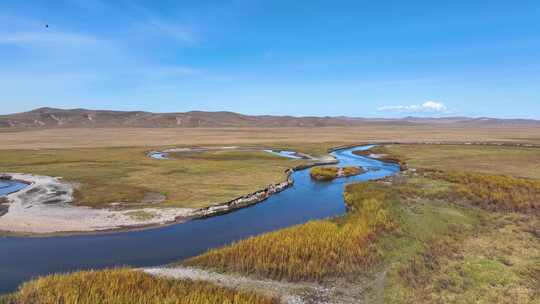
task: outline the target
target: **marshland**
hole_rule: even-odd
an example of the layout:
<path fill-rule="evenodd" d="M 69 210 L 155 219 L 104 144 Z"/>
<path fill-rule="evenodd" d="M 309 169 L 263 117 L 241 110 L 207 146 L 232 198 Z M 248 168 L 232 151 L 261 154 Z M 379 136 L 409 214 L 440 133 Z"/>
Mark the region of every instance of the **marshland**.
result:
<path fill-rule="evenodd" d="M 211 218 L 196 220 L 156 229 L 98 235 L 27 237 L 8 237 L 2 241 L 4 268 L 14 266 L 15 276 L 2 278 L 7 294 L 2 300 L 7 303 L 71 303 L 74 296 L 86 303 L 105 301 L 122 303 L 137 284 L 149 284 L 151 293 L 137 295 L 142 299 L 197 299 L 193 303 L 220 302 L 231 296 L 236 299 L 256 299 L 257 303 L 286 302 L 290 300 L 342 303 L 383 300 L 390 303 L 445 300 L 468 301 L 474 298 L 489 301 L 503 301 L 507 293 L 531 304 L 536 297 L 538 266 L 538 199 L 540 195 L 539 172 L 534 165 L 539 153 L 538 148 L 507 145 L 409 144 L 360 145 L 346 142 L 326 143 L 287 143 L 236 145 L 234 149 L 216 145 L 197 151 L 169 153 L 166 159 L 151 159 L 147 151 L 168 149 L 163 147 L 144 148 L 84 148 L 52 150 L 2 150 L 2 172 L 21 171 L 39 175 L 62 176 L 62 181 L 79 184 L 74 196 L 74 205 L 83 208 L 124 210 L 141 219 L 154 216 L 140 211 L 149 206 L 159 209 L 171 206 L 183 208 L 202 207 L 229 200 L 286 178 L 288 168 L 304 168 L 290 174 L 292 186 L 251 207 Z M 312 170 L 352 167 L 361 168 L 359 174 L 323 182 L 311 180 Z M 282 157 L 263 151 L 268 149 L 297 151 L 312 158 L 300 159 Z M 44 269 L 42 257 L 29 254 L 38 248 L 46 256 L 55 252 L 78 252 L 51 260 Z M 241 283 L 225 287 L 211 278 L 219 273 L 230 275 Z M 108 192 L 104 187 L 125 187 L 126 191 L 103 200 Z M 112 289 L 97 287 L 96 278 L 117 282 Z M 143 201 L 149 193 L 160 193 L 160 202 Z M 292 284 L 279 292 L 263 284 Z M 194 278 L 186 275 L 192 268 L 204 273 Z M 322 166 L 316 162 L 339 160 L 338 165 Z M 188 284 L 198 284 L 193 294 L 185 294 Z M 192 199 L 178 199 L 189 188 Z M 97 288 L 83 294 L 81 287 L 91 285 Z M 120 276 L 126 276 L 138 283 L 123 282 Z M 139 247 L 136 258 L 129 248 Z M 85 197 L 100 201 L 101 205 L 94 204 Z M 28 300 L 38 296 L 46 301 Z"/>

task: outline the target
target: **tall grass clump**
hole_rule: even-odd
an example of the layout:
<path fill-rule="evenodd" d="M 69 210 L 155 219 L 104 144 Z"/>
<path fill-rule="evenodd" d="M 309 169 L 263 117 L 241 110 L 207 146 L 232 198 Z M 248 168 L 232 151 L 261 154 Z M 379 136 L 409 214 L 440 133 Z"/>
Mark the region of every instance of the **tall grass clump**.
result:
<path fill-rule="evenodd" d="M 435 172 L 432 177 L 454 183 L 454 193 L 459 198 L 486 209 L 494 211 L 504 211 L 529 212 L 538 213 L 540 210 L 540 181 L 531 179 L 519 178 L 509 176 L 466 172 Z"/>
<path fill-rule="evenodd" d="M 310 176 L 314 179 L 320 181 L 329 181 L 334 179 L 338 177 L 346 177 L 359 174 L 364 171 L 359 167 L 351 166 L 339 168 L 334 166 L 326 166 L 324 167 L 313 167 L 310 171 Z"/>
<path fill-rule="evenodd" d="M 347 166 L 349 167 L 345 167 L 341 168 L 342 172 L 342 174 L 344 177 L 356 175 L 363 173 L 364 170 L 362 168 L 353 166 Z"/>
<path fill-rule="evenodd" d="M 335 220 L 319 220 L 246 239 L 220 249 L 211 250 L 205 254 L 183 261 L 184 265 L 208 267 L 219 270 L 266 277 L 279 280 L 284 279 L 291 281 L 308 280 L 320 280 L 331 277 L 346 277 L 366 270 L 377 262 L 379 255 L 375 247 L 375 241 L 382 232 L 392 230 L 396 225 L 392 219 L 391 212 L 388 207 L 389 202 L 385 194 L 381 192 L 371 198 L 368 193 L 375 193 L 374 185 L 366 183 L 349 185 L 346 191 L 346 200 L 352 211 L 345 216 Z"/>
<path fill-rule="evenodd" d="M 311 168 L 310 173 L 311 178 L 312 178 L 319 181 L 329 181 L 335 179 L 338 175 L 338 168 L 334 166 L 330 166 L 332 167 L 315 167 Z"/>
<path fill-rule="evenodd" d="M 155 277 L 142 272 L 126 269 L 113 269 L 100 271 L 85 271 L 68 274 L 41 277 L 23 284 L 16 293 L 0 300 L 2 304 L 97 304 L 101 303 L 114 304 L 136 304 L 159 303 L 192 304 L 249 304 L 253 303 L 272 304 L 278 304 L 279 300 L 249 292 L 244 292 L 217 286 L 207 282 L 184 280 L 175 280 Z"/>

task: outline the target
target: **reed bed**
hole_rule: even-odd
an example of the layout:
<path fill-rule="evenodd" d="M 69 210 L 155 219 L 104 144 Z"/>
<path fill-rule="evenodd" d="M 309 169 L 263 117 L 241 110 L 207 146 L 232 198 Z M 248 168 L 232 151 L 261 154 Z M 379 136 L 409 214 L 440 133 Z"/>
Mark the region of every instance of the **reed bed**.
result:
<path fill-rule="evenodd" d="M 310 173 L 311 178 L 312 178 L 319 181 L 329 181 L 335 179 L 338 175 L 338 168 L 334 166 L 331 166 L 327 167 L 315 167 L 311 168 Z"/>
<path fill-rule="evenodd" d="M 363 171 L 360 167 L 351 166 L 339 168 L 334 166 L 326 166 L 324 167 L 315 167 L 311 168 L 310 173 L 311 178 L 320 181 L 330 181 L 338 177 L 345 177 L 359 174 Z"/>
<path fill-rule="evenodd" d="M 392 218 L 392 213 L 389 208 L 389 203 L 385 193 L 381 192 L 372 196 L 368 195 L 376 191 L 371 183 L 348 185 L 346 199 L 352 211 L 345 216 L 335 220 L 319 220 L 250 238 L 243 240 L 222 248 L 212 250 L 202 255 L 183 261 L 184 265 L 208 267 L 222 271 L 235 272 L 281 280 L 283 279 L 291 281 L 307 280 L 316 281 L 331 277 L 346 277 L 367 270 L 378 261 L 379 254 L 375 246 L 375 241 L 382 232 L 394 229 L 396 225 Z"/>
<path fill-rule="evenodd" d="M 206 282 L 183 280 L 176 280 L 154 277 L 139 271 L 124 269 L 113 269 L 100 271 L 85 271 L 68 274 L 52 275 L 36 279 L 23 284 L 15 294 L 0 299 L 1 304 L 97 304 L 101 303 L 114 304 L 145 304 L 149 303 L 200 304 L 250 304 L 254 303 L 269 304 L 278 304 L 279 300 L 250 292 L 238 291 L 222 287 Z"/>
<path fill-rule="evenodd" d="M 351 166 L 347 167 L 343 167 L 342 170 L 342 175 L 346 177 L 349 176 L 357 175 L 362 173 L 363 171 L 363 169 L 359 167 Z"/>
<path fill-rule="evenodd" d="M 429 166 L 418 171 L 433 179 L 451 183 L 452 187 L 446 191 L 439 193 L 440 198 L 445 199 L 461 200 L 492 211 L 529 212 L 536 213 L 540 212 L 540 180 L 513 176 L 480 172 L 446 169 L 442 170 Z M 422 146 L 392 145 L 394 146 L 377 146 L 365 151 L 355 151 L 354 153 L 361 155 L 368 155 L 372 153 L 381 155 L 381 159 L 401 164 L 402 169 L 406 168 L 404 160 L 410 159 L 416 148 L 430 151 L 440 147 Z M 530 149 L 481 147 L 473 147 L 473 152 L 486 153 L 486 158 L 501 157 L 508 153 L 529 153 Z M 440 146 L 442 150 L 449 149 L 454 153 L 472 152 L 470 147 Z M 419 189 L 401 187 L 400 191 L 418 194 Z M 503 166 L 507 164 L 493 164 L 492 167 Z M 442 158 L 437 161 L 444 163 L 447 158 Z M 477 164 L 478 168 L 482 168 L 487 164 Z M 478 169 L 471 165 L 471 170 Z"/>
<path fill-rule="evenodd" d="M 433 172 L 432 177 L 454 183 L 454 195 L 471 203 L 488 210 L 497 211 L 532 212 L 537 214 L 540 210 L 540 180 L 529 179 L 500 175 L 466 172 Z"/>

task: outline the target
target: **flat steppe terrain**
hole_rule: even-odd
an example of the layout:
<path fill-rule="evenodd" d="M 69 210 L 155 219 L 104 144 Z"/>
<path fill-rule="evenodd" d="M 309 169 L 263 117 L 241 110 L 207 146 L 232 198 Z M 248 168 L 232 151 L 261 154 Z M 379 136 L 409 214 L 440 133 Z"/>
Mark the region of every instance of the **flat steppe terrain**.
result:
<path fill-rule="evenodd" d="M 32 129 L 28 130 L 14 129 L 0 129 L 0 149 L 28 149 L 92 147 L 143 146 L 147 147 L 175 145 L 191 146 L 195 145 L 278 144 L 323 143 L 348 144 L 369 141 L 392 141 L 407 142 L 430 141 L 468 141 L 529 143 L 540 144 L 540 126 L 513 125 L 481 126 L 468 127 L 447 125 L 416 125 L 412 126 L 402 125 L 382 125 L 378 124 L 359 127 L 332 127 L 254 128 L 249 127 L 241 128 L 82 128 Z"/>
<path fill-rule="evenodd" d="M 342 217 L 314 221 L 246 239 L 183 261 L 169 268 L 146 269 L 148 273 L 178 279 L 190 279 L 196 266 L 201 279 L 228 288 L 227 281 L 212 279 L 221 276 L 233 277 L 249 291 L 263 280 L 270 286 L 290 286 L 291 290 L 271 289 L 271 303 L 297 287 L 303 290 L 298 296 L 322 302 L 364 303 L 537 303 L 539 278 L 540 226 L 538 219 L 540 187 L 540 148 L 500 146 L 391 144 L 374 150 L 405 162 L 409 170 L 387 180 L 347 185 L 344 195 L 350 211 Z M 64 176 L 82 184 L 78 197 L 89 206 L 104 207 L 111 202 L 109 194 L 126 195 L 122 198 L 111 196 L 116 200 L 143 199 L 146 191 L 164 193 L 178 203 L 189 202 L 194 206 L 229 197 L 282 178 L 284 169 L 303 161 L 284 159 L 256 151 L 223 151 L 173 155 L 173 159 L 166 161 L 148 159 L 146 151 L 175 147 L 206 146 L 232 146 L 286 149 L 317 155 L 325 154 L 330 147 L 371 142 L 397 142 L 406 143 L 435 142 L 540 144 L 540 128 L 519 126 L 462 128 L 454 126 L 369 126 L 365 127 L 283 128 L 234 128 L 212 129 L 171 128 L 59 129 L 0 132 L 0 171 L 5 170 Z M 72 296 L 82 299 L 98 296 L 108 299 L 125 294 L 133 295 L 131 281 L 116 281 L 117 276 L 131 276 L 139 282 L 154 279 L 139 272 L 126 270 L 121 273 L 107 270 L 45 277 L 28 283 L 1 303 L 23 303 L 29 295 L 50 296 L 71 303 L 65 290 L 74 285 L 91 284 L 94 279 L 119 282 L 112 290 L 107 287 L 87 293 L 75 292 Z M 202 290 L 203 295 L 220 296 L 229 289 Z M 159 283 L 172 287 L 182 281 L 164 279 Z M 183 294 L 178 290 L 162 289 L 169 295 Z M 242 296 L 257 297 L 261 295 L 248 294 Z M 113 188 L 126 190 L 114 192 Z M 172 204 L 167 200 L 160 204 Z"/>
<path fill-rule="evenodd" d="M 156 160 L 148 156 L 146 148 L 124 148 L 90 148 L 27 150 L 0 150 L 0 172 L 17 172 L 58 177 L 77 185 L 75 191 L 75 204 L 93 207 L 137 208 L 149 206 L 158 207 L 173 207 L 194 208 L 205 207 L 213 204 L 224 203 L 237 197 L 257 191 L 269 185 L 286 179 L 285 170 L 305 162 L 301 160 L 293 160 L 260 151 L 220 151 L 196 153 L 171 153 L 168 160 Z"/>
<path fill-rule="evenodd" d="M 331 147 L 369 142 L 398 142 L 405 143 L 428 142 L 479 142 L 540 144 L 540 128 L 522 125 L 469 127 L 440 125 L 343 127 L 275 128 L 80 128 L 32 129 L 28 130 L 0 129 L 0 172 L 18 172 L 61 177 L 78 185 L 75 194 L 76 204 L 94 207 L 107 207 L 117 203 L 125 207 L 155 206 L 196 208 L 224 202 L 245 194 L 253 192 L 285 178 L 284 170 L 306 162 L 281 158 L 257 150 L 271 148 L 297 151 L 317 156 L 325 155 Z M 391 147 L 393 153 L 406 156 L 412 165 L 457 170 L 482 167 L 486 173 L 495 173 L 505 165 L 511 174 L 524 177 L 535 177 L 540 170 L 538 166 L 540 156 L 535 148 L 516 149 L 500 147 L 451 146 L 397 145 Z M 219 151 L 199 153 L 173 153 L 170 160 L 162 161 L 151 159 L 145 154 L 149 151 L 177 147 L 189 147 L 208 146 L 252 148 L 254 151 Z M 165 196 L 157 201 L 147 198 Z"/>

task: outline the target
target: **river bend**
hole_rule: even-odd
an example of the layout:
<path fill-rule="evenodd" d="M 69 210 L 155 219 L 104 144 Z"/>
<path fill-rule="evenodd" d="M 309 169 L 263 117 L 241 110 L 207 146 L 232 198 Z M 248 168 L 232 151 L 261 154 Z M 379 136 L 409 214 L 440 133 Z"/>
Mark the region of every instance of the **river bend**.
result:
<path fill-rule="evenodd" d="M 296 171 L 292 175 L 294 185 L 259 204 L 223 215 L 164 227 L 139 231 L 122 232 L 103 234 L 29 238 L 25 237 L 0 237 L 0 294 L 12 291 L 22 282 L 39 275 L 87 269 L 96 269 L 119 266 L 145 267 L 166 264 L 197 255 L 211 248 L 219 247 L 244 238 L 317 219 L 341 215 L 346 212 L 343 196 L 344 184 L 372 180 L 392 175 L 399 171 L 399 165 L 355 155 L 351 151 L 368 149 L 370 145 L 331 152 L 339 162 L 339 166 L 361 166 L 367 171 L 360 175 L 337 179 L 331 182 L 314 182 L 309 176 L 309 170 Z"/>

